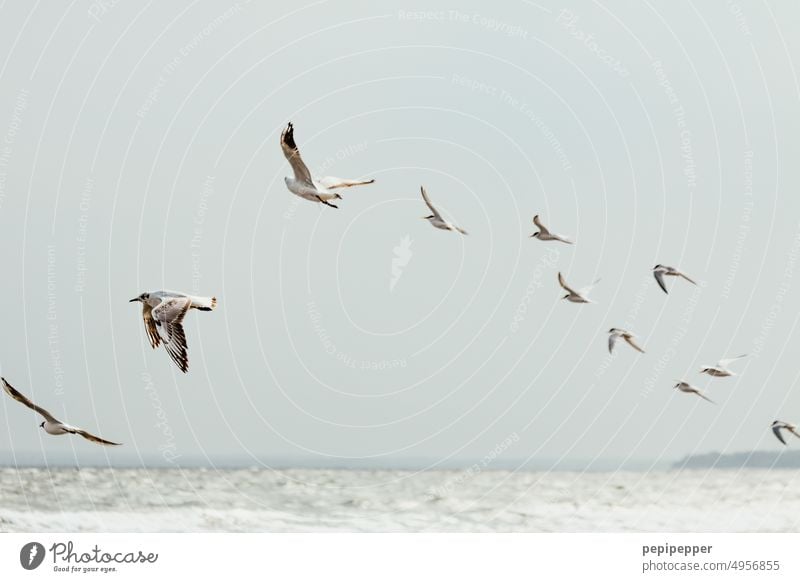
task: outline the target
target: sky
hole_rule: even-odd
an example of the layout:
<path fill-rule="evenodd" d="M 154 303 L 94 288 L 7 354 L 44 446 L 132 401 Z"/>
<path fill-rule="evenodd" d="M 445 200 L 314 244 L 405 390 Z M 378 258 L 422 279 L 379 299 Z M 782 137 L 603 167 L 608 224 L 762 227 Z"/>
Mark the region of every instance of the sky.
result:
<path fill-rule="evenodd" d="M 36 415 L 5 396 L 0 402 L 0 464 L 163 464 L 405 467 L 500 466 L 602 468 L 661 467 L 690 454 L 768 450 L 779 446 L 768 427 L 775 418 L 799 423 L 797 299 L 800 288 L 800 85 L 798 71 L 800 8 L 793 2 L 515 2 L 502 3 L 186 2 L 4 3 L 0 25 L 0 246 L 4 251 L 0 369 L 8 382 L 62 419 L 125 445 L 109 450 L 77 438 L 45 436 Z M 218 297 L 218 309 L 186 316 L 190 371 L 182 375 L 162 349 L 150 349 L 134 296 L 162 288 Z M 316 176 L 374 177 L 370 186 L 345 190 L 338 211 L 294 197 L 282 182 L 292 172 L 279 147 L 280 132 L 290 120 L 303 158 Z M 470 235 L 436 230 L 426 223 L 421 184 L 446 216 Z M 562 301 L 557 272 L 578 288 L 600 279 L 587 306 Z M 657 262 L 680 268 L 699 284 L 670 279 L 668 296 L 657 287 L 650 270 Z M 636 333 L 645 355 L 622 345 L 609 357 L 606 330 L 618 326 Z M 714 379 L 698 373 L 701 367 L 741 353 L 734 378 Z M 532 240 L 537 212 L 552 230 L 575 238 L 575 246 Z M 672 389 L 679 378 L 703 389 L 716 405 Z"/>

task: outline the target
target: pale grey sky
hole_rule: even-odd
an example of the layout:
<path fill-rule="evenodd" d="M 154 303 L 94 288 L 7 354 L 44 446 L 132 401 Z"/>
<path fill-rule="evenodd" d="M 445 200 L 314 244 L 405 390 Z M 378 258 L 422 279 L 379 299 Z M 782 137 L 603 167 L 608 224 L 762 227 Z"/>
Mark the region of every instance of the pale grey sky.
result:
<path fill-rule="evenodd" d="M 129 463 L 170 457 L 208 462 L 449 465 L 489 457 L 495 463 L 598 467 L 669 462 L 686 454 L 776 447 L 768 425 L 776 418 L 799 421 L 797 299 L 800 288 L 800 133 L 796 2 L 709 2 L 419 3 L 316 2 L 311 4 L 80 2 L 55 6 L 16 1 L 3 4 L 0 31 L 0 246 L 4 249 L 1 372 L 16 387 L 59 416 L 126 446 L 111 451 L 71 438 L 45 438 L 34 415 L 6 397 L 1 401 L 0 462 Z M 186 318 L 191 371 L 181 375 L 163 350 L 150 350 L 133 296 L 160 287 L 218 296 L 219 309 Z M 375 185 L 345 192 L 338 211 L 298 200 L 282 184 L 290 171 L 278 144 L 279 131 L 291 119 L 306 163 L 321 174 L 375 177 Z M 420 184 L 468 237 L 434 230 L 425 221 Z M 560 302 L 559 269 L 578 288 L 600 277 L 592 306 Z M 740 352 L 755 355 L 737 363 L 738 377 L 713 381 L 697 373 L 701 366 Z M 622 348 L 609 360 L 605 332 L 616 325 L 636 332 L 647 354 Z M 530 240 L 534 213 L 578 242 L 572 248 Z M 680 267 L 702 285 L 671 280 L 669 297 L 659 290 L 649 271 L 657 262 Z M 678 377 L 705 388 L 717 406 L 671 389 Z"/>

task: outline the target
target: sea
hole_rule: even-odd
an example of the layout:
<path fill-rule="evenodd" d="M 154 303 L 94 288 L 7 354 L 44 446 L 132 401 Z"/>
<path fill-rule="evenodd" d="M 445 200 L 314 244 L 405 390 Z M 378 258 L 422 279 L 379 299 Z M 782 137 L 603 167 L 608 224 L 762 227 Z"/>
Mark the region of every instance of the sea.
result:
<path fill-rule="evenodd" d="M 0 532 L 672 532 L 797 532 L 800 527 L 800 470 L 677 470 L 600 473 L 595 472 L 327 470 L 293 469 L 233 469 L 1 468 L 0 473 Z"/>

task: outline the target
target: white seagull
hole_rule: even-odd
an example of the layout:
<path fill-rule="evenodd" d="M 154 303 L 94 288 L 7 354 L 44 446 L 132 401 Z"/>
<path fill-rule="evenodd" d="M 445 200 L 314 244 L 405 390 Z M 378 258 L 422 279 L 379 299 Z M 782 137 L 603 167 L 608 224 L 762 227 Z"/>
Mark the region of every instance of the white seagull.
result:
<path fill-rule="evenodd" d="M 550 232 L 541 222 L 539 215 L 535 215 L 533 218 L 533 222 L 539 229 L 539 231 L 531 235 L 531 238 L 536 238 L 543 241 L 559 241 L 568 244 L 572 244 L 574 242 L 561 235 Z"/>
<path fill-rule="evenodd" d="M 617 328 L 611 328 L 609 331 L 609 336 L 608 345 L 609 353 L 612 353 L 617 340 L 621 338 L 625 341 L 632 347 L 642 353 L 646 352 L 634 342 L 635 335 L 623 329 Z"/>
<path fill-rule="evenodd" d="M 333 199 L 342 199 L 341 195 L 333 191 L 340 188 L 370 184 L 374 182 L 374 179 L 364 180 L 358 180 L 344 179 L 331 176 L 324 177 L 317 180 L 312 179 L 310 172 L 301 157 L 293 136 L 293 124 L 290 122 L 281 134 L 280 141 L 284 155 L 291 165 L 294 174 L 294 178 L 284 177 L 285 183 L 290 192 L 300 197 L 313 202 L 319 202 L 334 208 L 339 208 L 329 201 Z"/>
<path fill-rule="evenodd" d="M 664 276 L 671 276 L 682 277 L 691 283 L 696 285 L 696 282 L 680 271 L 672 267 L 659 264 L 653 268 L 653 274 L 657 282 L 663 291 L 668 294 L 668 292 L 664 282 Z"/>
<path fill-rule="evenodd" d="M 800 439 L 800 433 L 797 432 L 797 426 L 793 424 L 777 420 L 775 420 L 771 425 L 773 433 L 779 441 L 785 445 L 787 444 L 782 435 L 781 430 L 786 430 L 794 435 Z"/>
<path fill-rule="evenodd" d="M 739 359 L 746 357 L 748 354 L 744 354 L 735 357 L 722 359 L 714 366 L 704 366 L 700 371 L 700 373 L 705 373 L 714 377 L 727 377 L 735 375 L 735 373 L 727 368 L 729 364 Z"/>
<path fill-rule="evenodd" d="M 46 410 L 38 406 L 32 402 L 8 383 L 4 378 L 0 378 L 4 386 L 5 391 L 13 398 L 41 415 L 45 419 L 39 426 L 45 430 L 45 432 L 51 435 L 76 434 L 92 442 L 104 445 L 112 445 L 116 446 L 122 444 L 103 439 L 92 434 L 80 428 L 69 425 L 60 421 L 53 416 Z"/>
<path fill-rule="evenodd" d="M 692 386 L 688 383 L 683 381 L 679 381 L 674 387 L 685 393 L 695 394 L 700 397 L 709 402 L 714 403 L 713 401 L 708 398 L 697 388 Z"/>
<path fill-rule="evenodd" d="M 421 187 L 421 193 L 424 201 L 433 214 L 421 218 L 427 219 L 432 226 L 439 229 L 459 232 L 465 235 L 469 234 L 465 230 L 454 225 L 444 219 L 435 208 L 432 204 L 423 185 Z"/>
<path fill-rule="evenodd" d="M 197 309 L 203 311 L 211 311 L 216 307 L 217 301 L 215 297 L 200 297 L 172 291 L 162 290 L 149 293 L 143 293 L 139 296 L 130 300 L 130 302 L 141 302 L 143 306 L 142 315 L 147 335 L 152 347 L 156 348 L 163 342 L 165 348 L 172 359 L 184 373 L 188 371 L 188 361 L 187 344 L 182 321 L 189 309 Z"/>
<path fill-rule="evenodd" d="M 560 271 L 558 274 L 558 281 L 561 286 L 568 293 L 562 298 L 574 303 L 594 303 L 593 301 L 589 300 L 587 296 L 589 292 L 600 279 L 598 279 L 591 285 L 576 291 L 567 285 Z"/>

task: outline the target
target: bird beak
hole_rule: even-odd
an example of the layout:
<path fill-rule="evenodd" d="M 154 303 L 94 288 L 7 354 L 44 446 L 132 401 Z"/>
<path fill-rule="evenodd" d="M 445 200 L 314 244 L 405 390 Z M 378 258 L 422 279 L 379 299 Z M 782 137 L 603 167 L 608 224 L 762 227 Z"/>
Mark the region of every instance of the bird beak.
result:
<path fill-rule="evenodd" d="M 136 298 L 130 299 L 129 302 L 136 302 L 140 301 L 140 300 L 137 296 Z"/>

